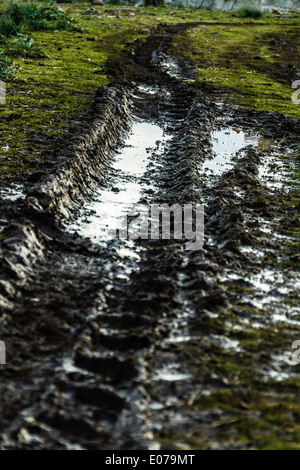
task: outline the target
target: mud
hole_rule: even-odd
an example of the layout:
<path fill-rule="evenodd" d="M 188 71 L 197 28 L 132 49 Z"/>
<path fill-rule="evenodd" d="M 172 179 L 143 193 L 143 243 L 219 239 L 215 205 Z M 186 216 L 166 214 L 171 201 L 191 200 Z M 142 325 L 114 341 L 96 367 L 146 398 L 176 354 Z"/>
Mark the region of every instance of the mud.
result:
<path fill-rule="evenodd" d="M 285 184 L 285 169 L 292 172 L 291 163 L 280 158 L 298 144 L 299 122 L 276 113 L 252 112 L 216 102 L 216 91 L 194 85 L 192 65 L 168 56 L 168 50 L 173 34 L 187 25 L 158 27 L 145 42 L 139 42 L 118 63 L 110 64 L 111 71 L 119 77 L 112 86 L 100 89 L 85 122 L 77 123 L 54 150 L 52 167 L 24 182 L 25 200 L 17 187 L 13 197 L 7 198 L 2 191 L 0 306 L 1 338 L 7 345 L 7 365 L 1 365 L 1 449 L 79 449 L 254 448 L 259 445 L 231 423 L 242 422 L 255 431 L 256 423 L 251 410 L 270 395 L 279 403 L 291 387 L 277 388 L 273 383 L 299 378 L 299 369 L 292 366 L 290 345 L 300 337 L 298 300 L 299 276 L 294 264 L 287 265 L 296 242 L 291 232 L 297 221 L 292 201 L 294 188 Z M 205 203 L 205 243 L 202 250 L 190 253 L 184 249 L 184 240 L 106 240 L 98 234 L 110 221 L 116 206 L 132 195 L 135 203 Z M 244 398 L 229 408 L 204 400 L 228 391 Z M 259 387 L 260 399 L 251 397 L 253 385 Z M 259 330 L 265 332 L 257 339 L 255 332 Z"/>

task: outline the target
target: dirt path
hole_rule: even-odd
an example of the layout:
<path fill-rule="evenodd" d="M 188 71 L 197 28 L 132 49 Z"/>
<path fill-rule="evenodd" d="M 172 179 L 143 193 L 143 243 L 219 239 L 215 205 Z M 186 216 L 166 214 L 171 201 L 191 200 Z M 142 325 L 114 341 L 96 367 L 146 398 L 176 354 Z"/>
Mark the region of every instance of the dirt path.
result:
<path fill-rule="evenodd" d="M 2 336 L 7 345 L 7 365 L 1 367 L 1 448 L 6 449 L 57 449 L 260 448 L 274 445 L 287 447 L 299 444 L 297 421 L 300 411 L 298 403 L 299 368 L 291 363 L 292 343 L 300 338 L 297 238 L 293 235 L 298 219 L 294 207 L 295 187 L 288 185 L 291 160 L 279 157 L 297 144 L 299 122 L 277 114 L 248 112 L 217 102 L 211 90 L 197 88 L 193 83 L 193 71 L 190 64 L 167 55 L 173 33 L 188 26 L 157 28 L 145 43 L 136 43 L 136 49 L 110 68 L 122 77 L 111 87 L 100 90 L 89 120 L 80 130 L 80 135 L 68 135 L 67 146 L 56 153 L 61 168 L 38 184 L 31 183 L 25 200 L 21 197 L 5 211 L 14 211 L 16 222 L 3 232 L 0 295 Z M 129 197 L 131 203 L 205 204 L 205 245 L 199 252 L 186 251 L 184 240 L 102 240 L 96 235 L 119 205 Z"/>

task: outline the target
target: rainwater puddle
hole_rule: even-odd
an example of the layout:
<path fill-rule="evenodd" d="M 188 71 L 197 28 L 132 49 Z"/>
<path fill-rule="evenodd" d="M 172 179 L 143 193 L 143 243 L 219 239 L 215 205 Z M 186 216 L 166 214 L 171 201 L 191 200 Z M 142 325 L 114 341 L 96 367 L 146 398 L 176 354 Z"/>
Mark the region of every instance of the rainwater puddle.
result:
<path fill-rule="evenodd" d="M 158 66 L 163 70 L 170 76 L 174 78 L 176 78 L 180 76 L 180 68 L 178 62 L 175 58 L 168 57 L 161 53 L 156 51 L 152 51 L 151 61 L 151 65 Z"/>
<path fill-rule="evenodd" d="M 192 336 L 188 335 L 183 335 L 177 334 L 179 335 L 173 335 L 165 341 L 167 342 L 165 343 L 173 344 L 178 343 L 176 344 L 182 343 L 186 343 L 192 339 Z"/>
<path fill-rule="evenodd" d="M 131 217 L 139 214 L 139 207 L 138 203 L 144 190 L 150 188 L 142 180 L 143 175 L 150 160 L 149 158 L 152 152 L 162 152 L 165 144 L 170 138 L 170 136 L 165 136 L 162 128 L 149 122 L 135 122 L 129 135 L 120 153 L 116 155 L 111 165 L 111 171 L 115 174 L 113 187 L 105 188 L 98 191 L 93 198 L 82 210 L 79 217 L 74 223 L 69 226 L 69 230 L 73 232 L 75 231 L 83 237 L 87 237 L 96 243 L 105 240 L 111 240 L 115 238 L 116 230 L 121 228 L 127 227 L 127 216 L 129 207 Z M 127 254 L 131 248 L 128 243 Z"/>
<path fill-rule="evenodd" d="M 242 246 L 239 248 L 241 253 L 245 255 L 252 255 L 257 259 L 262 259 L 265 257 L 265 253 L 264 251 L 254 247 L 248 246 Z"/>
<path fill-rule="evenodd" d="M 12 201 L 12 202 L 17 200 L 21 198 L 21 199 L 25 199 L 25 195 L 24 186 L 20 184 L 10 184 L 9 186 L 4 188 L 0 188 L 0 197 L 4 200 Z"/>
<path fill-rule="evenodd" d="M 164 58 L 160 63 L 161 68 L 171 77 L 176 78 L 181 78 L 182 75 L 180 66 L 179 65 L 176 59 L 172 58 Z"/>
<path fill-rule="evenodd" d="M 265 382 L 270 380 L 278 382 L 297 377 L 300 375 L 294 368 L 295 364 L 292 357 L 292 349 L 289 351 L 285 351 L 279 354 L 273 355 L 272 360 L 270 367 L 263 371 Z"/>
<path fill-rule="evenodd" d="M 151 85 L 153 86 L 147 85 L 138 85 L 137 88 L 137 90 L 141 93 L 148 95 L 156 95 L 160 92 L 160 88 L 157 86 Z M 133 97 L 142 99 L 144 98 L 142 95 L 142 97 L 138 95 L 134 94 Z M 170 95 L 170 94 L 171 93 L 167 94 Z"/>
<path fill-rule="evenodd" d="M 169 365 L 160 370 L 155 379 L 156 380 L 171 382 L 186 381 L 191 379 L 193 377 L 189 374 L 185 373 L 176 370 L 177 366 L 175 365 Z"/>
<path fill-rule="evenodd" d="M 257 274 L 252 276 L 250 280 L 251 284 L 258 290 L 262 291 L 266 293 L 270 292 L 276 286 L 284 284 L 285 281 L 282 273 L 269 269 L 264 269 L 263 271 Z"/>
<path fill-rule="evenodd" d="M 253 309 L 253 317 L 243 318 L 243 322 L 249 323 L 253 327 L 258 328 L 262 327 L 267 323 L 284 323 L 288 325 L 300 326 L 300 309 L 298 305 L 290 304 L 286 299 L 290 297 L 295 300 L 300 288 L 300 276 L 296 273 L 291 273 L 265 268 L 255 274 L 241 276 L 235 273 L 228 272 L 224 275 L 220 277 L 221 282 L 235 282 L 238 287 L 243 280 L 246 280 L 248 284 L 247 287 L 254 289 L 252 293 L 245 293 L 243 297 L 240 301 L 241 304 L 248 305 Z M 260 319 L 255 315 L 255 308 L 266 313 Z M 253 324 L 258 321 L 257 325 Z"/>
<path fill-rule="evenodd" d="M 228 127 L 215 131 L 212 135 L 212 146 L 213 158 L 205 162 L 203 167 L 206 177 L 220 176 L 231 169 L 235 163 L 233 158 L 238 151 L 250 145 L 259 149 L 269 149 L 269 154 L 265 154 L 259 167 L 258 179 L 270 189 L 276 190 L 281 188 L 290 180 L 291 170 L 287 162 L 280 158 L 280 155 L 287 155 L 288 150 L 283 148 L 273 140 L 265 138 L 255 134 L 250 134 L 246 132 Z"/>

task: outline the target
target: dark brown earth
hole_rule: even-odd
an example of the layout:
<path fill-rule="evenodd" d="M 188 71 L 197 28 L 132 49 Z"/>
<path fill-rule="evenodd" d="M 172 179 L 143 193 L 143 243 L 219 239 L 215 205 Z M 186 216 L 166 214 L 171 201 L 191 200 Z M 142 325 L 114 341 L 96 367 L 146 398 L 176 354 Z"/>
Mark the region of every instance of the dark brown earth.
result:
<path fill-rule="evenodd" d="M 261 402 L 271 396 L 276 407 L 283 397 L 293 403 L 298 401 L 293 383 L 275 386 L 267 372 L 274 367 L 274 355 L 297 339 L 299 328 L 289 324 L 273 327 L 269 322 L 273 306 L 255 307 L 254 299 L 262 294 L 259 287 L 254 293 L 250 276 L 258 272 L 262 263 L 257 250 L 263 250 L 263 266 L 284 274 L 288 286 L 296 277 L 294 266 L 284 271 L 282 261 L 292 240 L 266 236 L 261 227 L 263 219 L 273 232 L 284 234 L 297 223 L 292 188 L 273 189 L 261 183 L 258 173 L 259 164 L 271 155 L 271 150 L 248 147 L 238 155 L 232 169 L 216 179 L 208 180 L 201 169 L 211 153 L 211 131 L 226 126 L 247 130 L 278 142 L 284 137 L 289 149 L 298 144 L 299 122 L 276 113 L 257 112 L 235 108 L 225 103 L 217 106 L 215 90 L 194 85 L 192 65 L 179 60 L 176 76 L 170 76 L 160 63 L 166 55 L 173 34 L 188 25 L 156 28 L 146 42 L 139 42 L 120 61 L 109 65 L 117 80 L 109 87 L 99 89 L 93 107 L 83 121 L 70 128 L 63 141 L 54 143 L 49 166 L 26 180 L 26 199 L 13 202 L 1 201 L 2 248 L 0 283 L 1 335 L 7 346 L 7 365 L 1 366 L 0 401 L 1 449 L 129 449 L 172 448 L 247 448 L 264 447 L 254 437 L 257 423 L 265 422 Z M 97 188 L 109 181 L 109 163 L 130 129 L 134 116 L 159 124 L 172 137 L 163 155 L 154 155 L 144 178 L 145 184 L 155 181 L 154 190 L 143 195 L 143 203 L 205 203 L 205 246 L 199 253 L 184 251 L 182 241 L 158 241 L 136 242 L 136 249 L 144 248 L 136 266 L 119 252 L 123 241 L 113 240 L 105 246 L 66 232 L 66 226 Z M 188 374 L 188 379 L 166 380 L 160 378 L 163 370 Z M 264 337 L 256 336 L 245 323 L 262 322 Z M 266 431 L 279 439 L 285 428 L 279 422 Z M 153 95 L 138 88 L 140 84 L 157 89 Z M 296 293 L 289 287 L 287 293 L 295 303 Z M 277 293 L 279 303 L 284 304 L 283 295 Z M 235 398 L 226 406 L 229 394 Z"/>

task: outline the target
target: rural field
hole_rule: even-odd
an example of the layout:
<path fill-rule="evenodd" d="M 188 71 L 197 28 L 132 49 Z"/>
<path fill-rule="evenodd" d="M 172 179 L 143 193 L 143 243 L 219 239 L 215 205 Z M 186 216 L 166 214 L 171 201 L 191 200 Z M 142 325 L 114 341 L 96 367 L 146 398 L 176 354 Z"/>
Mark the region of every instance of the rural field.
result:
<path fill-rule="evenodd" d="M 81 2 L 15 1 L 0 3 L 0 450 L 232 450 L 237 449 L 300 450 L 300 255 L 299 251 L 300 103 L 300 11 L 263 11 L 248 7 L 231 12 L 123 3 L 96 4 Z"/>

